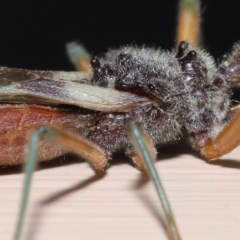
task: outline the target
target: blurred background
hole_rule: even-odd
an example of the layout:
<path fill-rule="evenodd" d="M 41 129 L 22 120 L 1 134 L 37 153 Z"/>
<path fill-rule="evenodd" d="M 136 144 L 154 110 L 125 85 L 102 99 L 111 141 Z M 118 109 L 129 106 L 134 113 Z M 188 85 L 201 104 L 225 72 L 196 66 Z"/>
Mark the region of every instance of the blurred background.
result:
<path fill-rule="evenodd" d="M 103 1 L 30 1 L 13 1 L 1 0 L 0 28 L 0 65 L 4 66 L 31 69 L 54 70 L 73 70 L 72 66 L 68 60 L 65 53 L 65 43 L 77 40 L 83 43 L 90 53 L 94 55 L 105 52 L 109 48 L 116 48 L 121 45 L 134 43 L 140 45 L 144 44 L 159 47 L 170 50 L 175 45 L 175 31 L 178 1 L 176 0 L 140 1 Z M 240 1 L 221 1 L 213 0 L 211 1 L 203 0 L 201 4 L 202 12 L 202 27 L 204 35 L 204 47 L 218 60 L 223 54 L 230 51 L 234 42 L 240 41 Z"/>

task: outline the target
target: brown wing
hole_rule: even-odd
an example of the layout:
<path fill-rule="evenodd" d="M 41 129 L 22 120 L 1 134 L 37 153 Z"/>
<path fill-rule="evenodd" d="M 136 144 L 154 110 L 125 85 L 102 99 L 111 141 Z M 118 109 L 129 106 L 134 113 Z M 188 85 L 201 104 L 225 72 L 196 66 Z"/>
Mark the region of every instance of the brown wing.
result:
<path fill-rule="evenodd" d="M 153 104 L 148 98 L 134 95 L 129 93 L 123 92 L 108 88 L 102 88 L 97 86 L 93 86 L 87 83 L 91 80 L 91 75 L 87 73 L 75 72 L 45 71 L 33 71 L 1 67 L 0 70 L 0 102 L 5 103 L 28 103 L 42 105 L 48 105 L 52 106 L 62 104 L 73 105 L 88 109 L 105 112 L 116 111 L 128 111 L 133 108 Z"/>

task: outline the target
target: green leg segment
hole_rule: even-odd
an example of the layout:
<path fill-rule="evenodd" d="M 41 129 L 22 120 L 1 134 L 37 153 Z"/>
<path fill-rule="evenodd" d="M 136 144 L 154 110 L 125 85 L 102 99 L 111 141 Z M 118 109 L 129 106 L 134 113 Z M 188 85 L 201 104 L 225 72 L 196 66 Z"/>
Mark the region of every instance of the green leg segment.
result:
<path fill-rule="evenodd" d="M 179 240 L 181 239 L 176 225 L 172 211 L 163 187 L 152 159 L 151 158 L 145 142 L 144 143 L 144 138 L 141 129 L 138 125 L 139 124 L 131 123 L 129 126 L 129 130 L 132 138 L 133 140 L 136 144 L 138 148 L 142 158 L 144 160 L 147 171 L 155 186 L 156 190 L 161 202 L 163 209 L 164 210 L 167 224 L 169 236 L 169 240 Z"/>
<path fill-rule="evenodd" d="M 34 169 L 35 171 L 38 146 L 39 142 L 44 138 L 51 140 L 56 137 L 57 134 L 55 130 L 49 127 L 39 127 L 32 132 L 29 142 L 29 149 L 28 156 L 25 168 L 25 173 L 24 186 L 23 188 L 20 209 L 17 222 L 13 238 L 13 240 L 19 240 L 21 236 L 24 221 L 27 207 L 32 179 Z"/>

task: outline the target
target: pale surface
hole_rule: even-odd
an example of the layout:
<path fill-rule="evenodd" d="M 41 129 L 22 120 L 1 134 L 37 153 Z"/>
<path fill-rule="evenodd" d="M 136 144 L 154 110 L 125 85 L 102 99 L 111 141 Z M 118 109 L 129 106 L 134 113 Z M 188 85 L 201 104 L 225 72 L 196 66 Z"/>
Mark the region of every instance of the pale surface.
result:
<path fill-rule="evenodd" d="M 165 229 L 162 223 L 163 214 L 154 189 L 151 182 L 144 184 L 141 174 L 129 164 L 128 160 L 113 160 L 106 174 L 102 179 L 94 181 L 94 173 L 87 163 L 74 161 L 70 164 L 66 164 L 67 159 L 50 163 L 46 163 L 35 173 L 33 186 L 25 229 L 22 240 L 77 240 L 82 239 L 86 240 L 117 239 L 132 240 L 137 239 L 162 240 L 167 239 Z M 161 150 L 157 167 L 169 198 L 183 240 L 213 240 L 240 239 L 240 148 L 227 155 L 213 165 L 206 162 L 186 148 L 173 146 Z M 0 240 L 11 240 L 18 209 L 21 187 L 24 175 L 17 169 L 0 169 Z M 45 202 L 52 199 L 50 203 Z"/>

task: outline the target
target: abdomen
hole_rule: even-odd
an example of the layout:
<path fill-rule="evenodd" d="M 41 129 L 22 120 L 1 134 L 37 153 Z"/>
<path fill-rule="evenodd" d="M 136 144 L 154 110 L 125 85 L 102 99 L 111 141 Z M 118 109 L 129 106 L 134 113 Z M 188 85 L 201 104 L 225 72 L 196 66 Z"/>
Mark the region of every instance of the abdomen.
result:
<path fill-rule="evenodd" d="M 92 118 L 91 114 L 79 114 L 79 112 L 64 110 L 58 108 L 46 107 L 34 105 L 28 105 L 18 104 L 14 105 L 6 104 L 2 104 L 0 107 L 0 165 L 15 165 L 24 163 L 26 158 L 27 142 L 28 142 L 27 137 L 33 129 L 41 125 L 52 125 L 60 128 L 63 130 L 77 134 L 81 134 L 84 128 Z M 67 149 L 59 145 L 45 142 L 41 142 L 39 145 L 38 154 L 38 161 L 45 161 L 59 156 L 67 152 Z"/>

